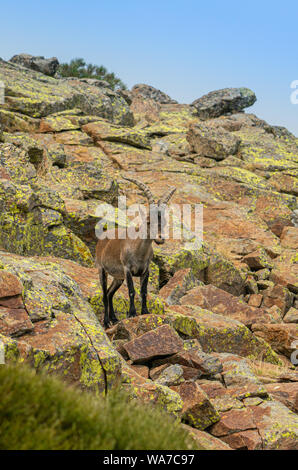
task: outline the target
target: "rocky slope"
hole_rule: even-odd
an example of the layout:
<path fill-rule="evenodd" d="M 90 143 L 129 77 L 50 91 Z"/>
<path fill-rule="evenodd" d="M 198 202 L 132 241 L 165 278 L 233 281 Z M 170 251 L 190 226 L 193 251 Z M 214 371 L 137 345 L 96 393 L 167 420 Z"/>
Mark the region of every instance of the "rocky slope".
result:
<path fill-rule="evenodd" d="M 36 71 L 39 57 L 32 70 L 23 67 L 17 59 L 11 62 L 0 61 L 0 79 L 5 85 L 5 103 L 0 106 L 1 134 L 0 155 L 0 339 L 4 343 L 6 361 L 27 361 L 34 367 L 57 373 L 69 381 L 101 393 L 120 383 L 136 398 L 158 404 L 181 418 L 187 428 L 206 449 L 297 449 L 298 375 L 290 359 L 295 357 L 298 315 L 298 218 L 297 205 L 298 139 L 284 128 L 273 126 L 242 110 L 256 101 L 255 94 L 246 88 L 218 90 L 200 98 L 190 105 L 178 104 L 164 93 L 146 85 L 137 85 L 130 91 L 113 91 L 102 81 L 53 78 Z M 106 333 L 102 327 L 103 305 L 93 258 L 96 239 L 94 230 L 99 218 L 95 210 L 101 202 L 116 204 L 118 195 L 125 194 L 130 202 L 146 202 L 135 186 L 120 179 L 124 175 L 134 176 L 146 183 L 157 197 L 174 183 L 177 188 L 173 203 L 204 204 L 204 245 L 196 250 L 188 251 L 183 240 L 171 240 L 156 250 L 151 270 L 149 305 L 150 314 L 127 320 L 128 300 L 125 285 L 114 296 L 115 309 L 121 321 Z"/>

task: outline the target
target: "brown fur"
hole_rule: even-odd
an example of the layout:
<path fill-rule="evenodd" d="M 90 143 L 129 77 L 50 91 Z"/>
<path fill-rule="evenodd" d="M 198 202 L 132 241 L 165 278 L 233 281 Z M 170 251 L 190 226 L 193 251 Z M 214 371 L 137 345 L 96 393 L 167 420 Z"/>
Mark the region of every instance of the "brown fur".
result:
<path fill-rule="evenodd" d="M 149 273 L 149 266 L 153 256 L 152 242 L 163 245 L 164 241 L 161 234 L 162 230 L 161 219 L 162 221 L 162 206 L 159 204 L 166 204 L 174 191 L 173 189 L 157 203 L 155 203 L 155 207 L 158 212 L 158 220 L 156 228 L 157 237 L 153 239 L 150 236 L 151 223 L 149 216 L 143 221 L 141 227 L 146 235 L 145 239 L 118 238 L 118 230 L 112 233 L 113 238 L 108 238 L 109 231 L 105 233 L 106 238 L 98 241 L 96 248 L 96 264 L 99 270 L 99 275 L 101 284 L 103 291 L 103 299 L 105 312 L 104 317 L 104 324 L 105 328 L 109 328 L 110 322 L 115 323 L 118 321 L 113 309 L 112 297 L 126 279 L 130 300 L 129 317 L 136 315 L 134 301 L 135 293 L 133 281 L 133 276 L 140 277 L 141 283 L 142 314 L 149 313 L 147 309 L 147 288 Z M 151 204 L 153 197 L 148 187 L 136 180 L 130 179 L 144 190 Z M 107 288 L 107 280 L 108 274 L 114 278 L 109 288 Z"/>

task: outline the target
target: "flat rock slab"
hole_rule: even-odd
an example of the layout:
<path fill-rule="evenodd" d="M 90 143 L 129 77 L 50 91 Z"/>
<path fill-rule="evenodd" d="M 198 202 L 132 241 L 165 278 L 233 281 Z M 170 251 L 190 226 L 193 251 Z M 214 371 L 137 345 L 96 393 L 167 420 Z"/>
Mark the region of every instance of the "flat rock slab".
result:
<path fill-rule="evenodd" d="M 246 409 L 233 409 L 222 414 L 220 421 L 212 426 L 211 431 L 212 435 L 216 437 L 223 437 L 233 433 L 247 430 L 256 429 L 256 425 L 255 425 L 251 411 Z"/>
<path fill-rule="evenodd" d="M 213 313 L 223 315 L 241 322 L 247 326 L 251 326 L 253 323 L 262 321 L 270 323 L 270 316 L 266 313 L 264 309 L 254 307 L 247 304 L 231 294 L 210 284 L 209 285 L 196 287 L 190 290 L 186 295 L 182 297 L 181 302 L 182 305 L 196 305 L 204 309 L 212 311 Z"/>
<path fill-rule="evenodd" d="M 137 338 L 130 341 L 123 346 L 132 362 L 146 362 L 158 357 L 174 355 L 183 348 L 183 340 L 178 335 L 173 328 L 168 325 L 164 325 L 156 329 L 143 334 Z"/>
<path fill-rule="evenodd" d="M 269 362 L 277 364 L 280 362 L 277 356 L 267 343 L 253 335 L 247 327 L 238 321 L 225 316 L 212 313 L 197 306 L 187 305 L 179 306 L 174 305 L 167 313 L 169 318 L 171 317 L 175 330 L 189 337 L 198 339 L 204 352 L 209 353 L 215 352 L 224 353 L 230 353 L 257 359 L 262 354 L 265 362 Z"/>

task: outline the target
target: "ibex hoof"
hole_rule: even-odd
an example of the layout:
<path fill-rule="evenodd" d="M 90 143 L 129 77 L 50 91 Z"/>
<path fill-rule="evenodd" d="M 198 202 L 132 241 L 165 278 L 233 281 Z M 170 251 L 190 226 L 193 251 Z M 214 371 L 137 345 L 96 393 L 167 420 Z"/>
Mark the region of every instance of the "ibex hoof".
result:
<path fill-rule="evenodd" d="M 136 312 L 132 312 L 134 313 L 129 313 L 127 317 L 129 318 L 136 317 L 137 316 Z"/>

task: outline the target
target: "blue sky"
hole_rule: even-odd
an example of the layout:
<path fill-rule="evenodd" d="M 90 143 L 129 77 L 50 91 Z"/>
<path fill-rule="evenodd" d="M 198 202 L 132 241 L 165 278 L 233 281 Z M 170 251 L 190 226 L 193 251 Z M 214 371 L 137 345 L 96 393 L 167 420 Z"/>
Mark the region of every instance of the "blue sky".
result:
<path fill-rule="evenodd" d="M 161 89 L 180 102 L 188 103 L 208 92 L 219 88 L 245 86 L 255 91 L 258 101 L 250 110 L 273 124 L 284 125 L 298 136 L 298 106 L 291 103 L 291 82 L 298 79 L 298 3 L 293 1 L 260 0 L 247 2 L 223 0 L 196 1 L 192 0 L 113 0 L 91 0 L 87 2 L 75 0 L 51 0 L 50 2 L 12 0 L 1 3 L 0 56 L 7 61 L 15 53 L 26 52 L 34 55 L 57 56 L 60 61 L 68 61 L 74 57 L 82 57 L 88 62 L 105 65 L 109 70 L 113 71 L 130 87 L 137 83 L 147 83 Z"/>

